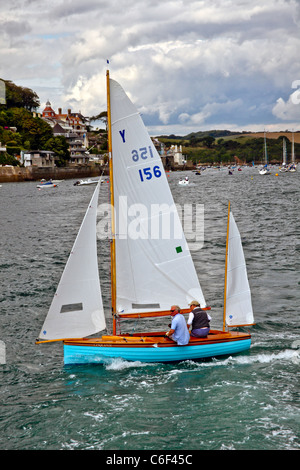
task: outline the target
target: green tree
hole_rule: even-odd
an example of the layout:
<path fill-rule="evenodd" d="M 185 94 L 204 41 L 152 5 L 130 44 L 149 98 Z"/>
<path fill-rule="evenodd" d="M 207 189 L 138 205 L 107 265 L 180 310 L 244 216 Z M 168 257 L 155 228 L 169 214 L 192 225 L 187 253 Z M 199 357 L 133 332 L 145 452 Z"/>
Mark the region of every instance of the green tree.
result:
<path fill-rule="evenodd" d="M 40 106 L 39 97 L 35 92 L 28 88 L 15 85 L 14 83 L 8 80 L 3 80 L 5 84 L 6 94 L 6 105 L 4 105 L 7 109 L 15 107 L 20 108 L 24 108 L 30 111 L 36 109 Z"/>
<path fill-rule="evenodd" d="M 100 121 L 104 123 L 107 130 L 107 111 L 103 111 L 98 114 L 98 115 L 90 117 L 90 122 L 95 121 Z"/>
<path fill-rule="evenodd" d="M 40 118 L 32 118 L 31 115 L 25 118 L 22 123 L 22 129 L 20 132 L 22 136 L 23 142 L 26 140 L 30 142 L 31 149 L 40 150 L 46 149 L 45 146 L 46 143 L 53 135 L 51 126 Z"/>
<path fill-rule="evenodd" d="M 56 165 L 60 167 L 65 166 L 68 161 L 69 161 L 70 157 L 69 146 L 64 136 L 58 136 L 54 137 L 52 136 L 45 144 L 45 149 L 55 152 L 56 159 Z"/>
<path fill-rule="evenodd" d="M 208 148 L 212 148 L 214 144 L 215 140 L 216 139 L 212 136 L 209 135 L 205 137 L 201 139 L 201 140 L 206 147 Z"/>

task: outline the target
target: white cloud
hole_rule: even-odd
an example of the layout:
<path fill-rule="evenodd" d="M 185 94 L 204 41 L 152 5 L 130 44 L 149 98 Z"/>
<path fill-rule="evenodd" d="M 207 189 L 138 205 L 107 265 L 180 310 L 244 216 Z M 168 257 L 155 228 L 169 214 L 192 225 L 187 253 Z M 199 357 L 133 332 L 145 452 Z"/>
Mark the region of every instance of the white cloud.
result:
<path fill-rule="evenodd" d="M 280 120 L 288 122 L 293 120 L 298 121 L 300 120 L 300 93 L 299 89 L 295 90 L 289 97 L 287 101 L 280 97 L 276 102 L 275 106 L 273 107 L 272 111 L 275 117 L 279 118 Z M 300 79 L 298 82 L 298 86 L 300 86 Z"/>
<path fill-rule="evenodd" d="M 142 113 L 145 123 L 152 132 L 165 133 L 183 133 L 208 128 L 244 128 L 274 126 L 287 129 L 290 122 L 299 119 L 298 110 L 289 97 L 292 83 L 300 77 L 300 67 L 297 59 L 300 46 L 300 9 L 297 0 L 219 0 L 138 0 L 86 0 L 55 0 L 48 2 L 37 0 L 14 0 L 1 6 L 0 19 L 0 77 L 31 88 L 39 94 L 42 108 L 48 98 L 54 106 L 81 110 L 86 115 L 95 115 L 106 108 L 105 74 L 106 59 L 110 59 L 111 76 L 121 84 Z"/>

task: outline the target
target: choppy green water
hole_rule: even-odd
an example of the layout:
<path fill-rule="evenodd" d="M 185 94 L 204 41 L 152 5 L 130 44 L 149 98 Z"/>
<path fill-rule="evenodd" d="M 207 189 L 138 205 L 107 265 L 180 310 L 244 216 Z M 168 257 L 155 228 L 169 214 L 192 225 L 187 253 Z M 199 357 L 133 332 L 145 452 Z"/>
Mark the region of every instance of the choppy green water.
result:
<path fill-rule="evenodd" d="M 12 450 L 47 449 L 145 450 L 154 451 L 271 449 L 288 450 L 300 448 L 299 429 L 299 351 L 293 347 L 299 339 L 299 173 L 260 176 L 256 169 L 248 169 L 230 176 L 223 170 L 207 170 L 200 176 L 190 175 L 194 184 L 187 187 L 178 186 L 179 173 L 170 173 L 169 180 L 176 203 L 186 202 L 203 203 L 205 208 L 205 246 L 193 255 L 206 300 L 212 307 L 212 327 L 220 327 L 223 297 L 225 234 L 228 198 L 242 235 L 255 316 L 256 326 L 252 328 L 253 346 L 249 352 L 230 358 L 201 363 L 187 362 L 174 365 L 148 365 L 117 360 L 106 366 L 63 366 L 61 344 L 39 345 L 35 343 L 94 187 L 73 187 L 73 181 L 63 181 L 56 190 L 38 191 L 35 183 L 2 184 L 0 189 L 1 255 L 0 339 L 6 343 L 6 365 L 0 365 L 0 448 Z M 108 306 L 109 264 L 108 259 L 99 258 L 105 302 Z M 107 202 L 108 192 L 104 185 L 101 198 Z M 102 241 L 98 246 L 108 254 Z"/>

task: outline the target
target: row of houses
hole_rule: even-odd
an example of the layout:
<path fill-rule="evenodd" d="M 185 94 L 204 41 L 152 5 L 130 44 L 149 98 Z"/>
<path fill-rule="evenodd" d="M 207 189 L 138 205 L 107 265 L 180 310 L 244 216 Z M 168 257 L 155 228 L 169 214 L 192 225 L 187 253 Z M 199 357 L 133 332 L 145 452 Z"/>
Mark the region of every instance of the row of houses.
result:
<path fill-rule="evenodd" d="M 166 149 L 165 146 L 155 139 L 152 139 L 155 146 L 162 159 L 163 164 L 166 169 L 175 169 L 183 166 L 187 163 L 183 155 L 181 146 L 173 145 L 170 149 Z M 33 150 L 31 151 L 21 151 L 21 162 L 25 167 L 29 166 L 44 167 L 55 167 L 55 156 L 54 152 L 46 150 Z M 82 149 L 78 146 L 79 155 L 74 148 L 74 153 L 72 161 L 73 164 L 87 163 L 89 161 L 99 161 L 98 157 L 86 155 L 82 153 Z M 2 151 L 6 151 L 5 147 Z"/>
<path fill-rule="evenodd" d="M 83 116 L 80 112 L 76 113 L 72 113 L 70 108 L 65 115 L 59 107 L 57 113 L 52 109 L 51 104 L 48 100 L 42 113 L 33 113 L 33 117 L 38 117 L 46 121 L 52 128 L 53 136 L 64 136 L 69 144 L 70 156 L 71 158 L 70 165 L 87 164 L 90 159 L 88 151 L 89 144 L 87 127 L 89 123 L 89 119 Z M 26 167 L 32 166 L 53 168 L 55 165 L 55 153 L 49 150 L 27 150 L 21 152 L 19 159 L 22 164 Z M 6 153 L 7 148 L 0 144 L 0 152 Z M 16 133 L 17 128 L 8 128 Z"/>
<path fill-rule="evenodd" d="M 59 136 L 64 136 L 66 139 L 69 145 L 71 160 L 71 164 L 84 164 L 89 162 L 89 156 L 87 152 L 89 144 L 88 137 L 87 127 L 89 124 L 89 119 L 83 116 L 80 111 L 75 113 L 68 109 L 66 114 L 62 112 L 62 108 L 58 108 L 57 114 L 53 109 L 49 100 L 48 100 L 44 109 L 40 117 L 48 123 L 52 128 L 54 137 Z"/>
<path fill-rule="evenodd" d="M 54 137 L 59 136 L 64 136 L 69 144 L 70 155 L 71 159 L 70 163 L 72 166 L 80 164 L 86 164 L 93 160 L 99 161 L 98 157 L 90 156 L 88 151 L 89 145 L 88 130 L 89 122 L 89 118 L 83 116 L 80 111 L 75 113 L 68 109 L 66 114 L 62 112 L 62 108 L 58 108 L 58 113 L 54 111 L 49 100 L 48 100 L 42 113 L 34 113 L 34 117 L 39 117 L 47 122 L 51 126 Z M 55 165 L 55 153 L 47 150 L 29 150 L 27 151 L 21 151 L 20 162 L 26 167 L 32 166 L 39 167 L 48 167 L 53 168 Z M 184 165 L 186 163 L 183 156 L 181 147 L 173 146 L 167 150 L 163 144 L 153 137 L 153 143 L 161 157 L 165 168 L 170 169 L 175 167 Z M 95 147 L 94 141 L 91 141 L 91 147 Z M 5 151 L 5 148 L 0 150 Z"/>

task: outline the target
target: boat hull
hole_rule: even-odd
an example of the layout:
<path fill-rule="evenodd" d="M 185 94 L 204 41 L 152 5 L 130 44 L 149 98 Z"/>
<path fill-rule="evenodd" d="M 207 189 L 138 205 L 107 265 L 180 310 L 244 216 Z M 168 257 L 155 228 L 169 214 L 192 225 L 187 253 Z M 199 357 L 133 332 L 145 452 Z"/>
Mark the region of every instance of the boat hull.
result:
<path fill-rule="evenodd" d="M 90 364 L 94 363 L 101 364 L 110 362 L 113 359 L 120 358 L 127 361 L 137 361 L 145 363 L 169 363 L 190 360 L 198 361 L 221 356 L 228 356 L 246 351 L 250 348 L 251 342 L 251 336 L 248 334 L 234 333 L 217 334 L 218 338 L 213 338 L 211 334 L 207 338 L 201 339 L 192 338 L 187 346 L 179 346 L 172 341 L 158 336 L 144 337 L 132 337 L 128 336 L 112 337 L 102 337 L 102 339 L 88 339 L 64 341 L 64 362 L 66 365 L 71 364 Z"/>
<path fill-rule="evenodd" d="M 42 189 L 54 188 L 58 186 L 57 185 L 53 183 L 43 183 L 45 184 L 37 185 L 37 188 Z"/>

